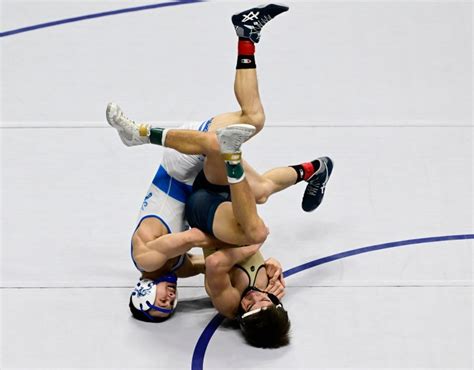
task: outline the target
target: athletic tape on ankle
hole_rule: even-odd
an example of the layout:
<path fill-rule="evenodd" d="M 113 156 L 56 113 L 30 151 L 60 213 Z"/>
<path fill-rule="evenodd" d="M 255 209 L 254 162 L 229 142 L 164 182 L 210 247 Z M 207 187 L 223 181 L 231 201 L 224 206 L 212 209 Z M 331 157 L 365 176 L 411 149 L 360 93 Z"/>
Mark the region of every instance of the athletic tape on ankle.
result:
<path fill-rule="evenodd" d="M 139 135 L 142 136 L 149 136 L 150 134 L 150 126 L 145 124 L 141 124 L 139 127 Z"/>
<path fill-rule="evenodd" d="M 239 153 L 222 153 L 222 158 L 225 160 L 223 161 L 236 162 L 240 162 L 241 158 L 241 152 L 237 152 Z"/>

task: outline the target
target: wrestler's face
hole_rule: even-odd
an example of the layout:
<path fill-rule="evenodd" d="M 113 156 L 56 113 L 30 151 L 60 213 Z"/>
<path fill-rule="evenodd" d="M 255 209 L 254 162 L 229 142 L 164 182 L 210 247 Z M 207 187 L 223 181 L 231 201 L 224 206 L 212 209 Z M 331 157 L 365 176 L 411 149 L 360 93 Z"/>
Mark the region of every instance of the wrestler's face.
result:
<path fill-rule="evenodd" d="M 241 305 L 245 312 L 248 312 L 260 308 L 268 307 L 274 304 L 273 303 L 266 293 L 254 290 L 250 290 L 241 300 Z"/>
<path fill-rule="evenodd" d="M 156 306 L 167 309 L 172 309 L 176 298 L 176 284 L 168 282 L 161 282 L 156 285 L 156 296 L 154 304 Z M 149 312 L 152 316 L 157 317 L 166 317 L 170 315 L 169 313 L 165 313 L 154 310 L 152 308 Z"/>

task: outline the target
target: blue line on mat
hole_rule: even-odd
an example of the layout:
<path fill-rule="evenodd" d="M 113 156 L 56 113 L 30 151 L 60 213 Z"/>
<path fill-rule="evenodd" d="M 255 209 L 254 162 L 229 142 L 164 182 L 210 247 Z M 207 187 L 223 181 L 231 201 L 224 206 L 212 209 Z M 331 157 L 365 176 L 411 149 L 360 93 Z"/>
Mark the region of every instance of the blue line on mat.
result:
<path fill-rule="evenodd" d="M 380 244 L 347 251 L 311 261 L 288 270 L 283 273 L 285 278 L 305 270 L 319 265 L 347 257 L 370 252 L 384 249 L 425 243 L 429 243 L 453 240 L 459 240 L 474 239 L 474 234 L 466 234 L 462 235 L 453 235 L 423 238 L 400 241 Z M 224 319 L 223 315 L 216 314 L 203 331 L 199 338 L 194 350 L 192 360 L 192 370 L 202 370 L 203 368 L 204 358 L 207 347 L 213 335 Z"/>
<path fill-rule="evenodd" d="M 136 7 L 121 9 L 110 11 L 69 18 L 45 23 L 30 26 L 12 30 L 3 32 L 0 32 L 0 37 L 4 37 L 35 30 L 44 28 L 51 27 L 63 24 L 76 22 L 90 19 L 121 14 L 126 13 L 153 9 L 181 5 L 183 5 L 205 1 L 206 0 L 176 0 L 178 1 L 167 2 Z"/>

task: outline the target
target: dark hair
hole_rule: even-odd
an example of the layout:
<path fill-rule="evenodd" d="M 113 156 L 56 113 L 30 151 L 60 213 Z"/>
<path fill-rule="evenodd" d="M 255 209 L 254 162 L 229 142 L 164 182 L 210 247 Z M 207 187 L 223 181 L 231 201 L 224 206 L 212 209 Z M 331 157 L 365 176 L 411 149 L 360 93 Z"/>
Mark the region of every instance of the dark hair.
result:
<path fill-rule="evenodd" d="M 172 314 L 169 315 L 165 317 L 157 317 L 153 316 L 152 315 L 153 319 L 150 318 L 151 315 L 146 315 L 143 311 L 138 309 L 134 306 L 132 302 L 132 298 L 130 296 L 129 307 L 133 317 L 138 320 L 146 322 L 158 323 L 161 322 L 166 321 Z"/>
<path fill-rule="evenodd" d="M 250 316 L 241 319 L 240 326 L 245 339 L 252 346 L 263 348 L 277 348 L 289 344 L 289 335 L 290 323 L 287 311 L 280 305 L 278 306 L 272 305 Z"/>

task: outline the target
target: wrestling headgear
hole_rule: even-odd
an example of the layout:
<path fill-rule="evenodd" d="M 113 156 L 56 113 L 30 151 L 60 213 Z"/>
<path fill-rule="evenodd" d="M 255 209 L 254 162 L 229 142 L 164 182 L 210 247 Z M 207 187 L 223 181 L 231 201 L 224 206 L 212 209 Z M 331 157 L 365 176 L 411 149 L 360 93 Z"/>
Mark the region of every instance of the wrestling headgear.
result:
<path fill-rule="evenodd" d="M 131 294 L 130 299 L 129 306 L 134 318 L 142 321 L 151 322 L 161 322 L 169 318 L 173 314 L 178 302 L 177 291 L 176 296 L 172 309 L 165 308 L 154 305 L 156 297 L 156 285 L 162 282 L 167 282 L 177 284 L 177 275 L 171 273 L 154 280 L 146 279 L 140 279 Z M 170 314 L 165 317 L 157 317 L 153 316 L 148 312 L 153 309 L 160 312 Z"/>

